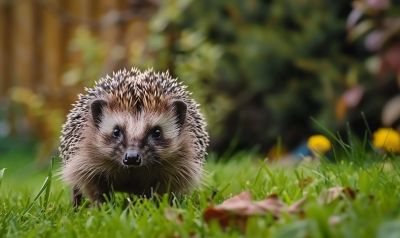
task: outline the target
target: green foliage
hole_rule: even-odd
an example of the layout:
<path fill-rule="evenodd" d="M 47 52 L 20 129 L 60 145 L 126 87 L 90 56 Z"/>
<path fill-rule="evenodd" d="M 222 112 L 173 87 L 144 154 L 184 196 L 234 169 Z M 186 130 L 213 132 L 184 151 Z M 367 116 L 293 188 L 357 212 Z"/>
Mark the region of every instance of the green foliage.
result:
<path fill-rule="evenodd" d="M 0 185 L 1 187 L 1 183 L 3 179 L 4 173 L 6 169 L 4 168 L 0 170 Z"/>
<path fill-rule="evenodd" d="M 104 43 L 94 36 L 86 27 L 81 27 L 76 30 L 75 35 L 69 47 L 70 52 L 75 55 L 79 56 L 79 61 L 72 65 L 71 64 L 68 70 L 64 73 L 63 78 L 63 83 L 65 87 L 69 87 L 78 85 L 81 86 L 92 86 L 94 82 L 98 79 L 101 74 L 105 59 L 106 56 L 105 51 L 106 48 Z"/>
<path fill-rule="evenodd" d="M 348 18 L 347 25 L 349 32 L 349 40 L 362 42 L 369 51 L 370 55 L 365 62 L 365 66 L 375 77 L 382 86 L 391 81 L 397 97 L 394 97 L 389 100 L 386 98 L 385 106 L 382 111 L 382 124 L 389 127 L 396 127 L 400 128 L 400 98 L 398 91 L 400 84 L 400 23 L 400 2 L 387 0 L 379 1 L 353 1 L 353 8 Z M 397 79 L 397 85 L 395 85 L 395 79 Z"/>
<path fill-rule="evenodd" d="M 366 74 L 360 61 L 364 52 L 358 45 L 350 45 L 346 40 L 346 19 L 351 8 L 350 1 L 333 1 L 313 0 L 291 1 L 208 1 L 172 0 L 161 2 L 160 10 L 151 23 L 152 34 L 148 42 L 148 51 L 137 64 L 169 70 L 187 83 L 206 113 L 212 138 L 212 147 L 224 152 L 232 138 L 239 137 L 237 148 L 251 148 L 260 144 L 264 149 L 272 144 L 279 135 L 283 138 L 284 144 L 294 145 L 317 128 L 308 119 L 312 116 L 329 128 L 334 131 L 341 128 L 345 119 L 335 113 L 335 106 L 345 90 L 359 84 L 371 84 L 371 77 Z M 366 108 L 368 118 L 374 126 L 379 117 L 375 103 Z M 349 115 L 348 120 L 360 119 L 359 107 L 353 115 Z"/>
<path fill-rule="evenodd" d="M 28 158 L 18 155 L 22 165 L 16 166 L 11 162 L 7 162 L 9 168 L 0 190 L 0 235 L 4 237 L 122 237 L 250 237 L 398 237 L 400 230 L 398 220 L 400 216 L 398 193 L 400 189 L 399 156 L 384 160 L 380 154 L 367 152 L 362 147 L 353 147 L 351 154 L 361 156 L 337 158 L 341 162 L 333 163 L 324 160 L 319 163 L 303 163 L 297 166 L 284 167 L 253 160 L 250 155 L 242 154 L 229 161 L 221 162 L 212 161 L 205 166 L 208 173 L 204 186 L 187 196 L 169 201 L 168 197 L 149 199 L 132 198 L 127 201 L 126 196 L 119 194 L 112 200 L 100 207 L 84 207 L 74 210 L 71 206 L 66 186 L 57 179 L 52 179 L 51 166 L 46 179 L 46 170 L 34 175 L 24 172 L 28 167 L 32 173 L 31 162 Z M 203 219 L 203 211 L 211 204 L 218 204 L 230 197 L 247 189 L 257 201 L 271 194 L 275 194 L 286 203 L 290 204 L 304 197 L 306 198 L 303 215 L 285 214 L 277 221 L 268 216 L 256 216 L 249 219 L 245 233 L 236 227 L 229 227 L 224 231 L 215 223 L 206 223 Z M 354 200 L 344 197 L 327 204 L 321 203 L 319 198 L 324 191 L 335 186 L 349 187 L 357 191 Z M 10 154 L 6 157 L 0 156 L 2 162 L 12 158 Z M 231 180 L 233 173 L 236 179 Z"/>

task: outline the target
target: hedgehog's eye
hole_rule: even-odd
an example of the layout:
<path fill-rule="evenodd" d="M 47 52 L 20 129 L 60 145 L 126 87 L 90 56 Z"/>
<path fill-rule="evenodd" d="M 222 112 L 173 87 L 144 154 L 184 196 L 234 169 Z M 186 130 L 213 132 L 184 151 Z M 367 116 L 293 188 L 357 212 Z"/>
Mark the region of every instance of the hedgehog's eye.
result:
<path fill-rule="evenodd" d="M 113 131 L 112 134 L 114 138 L 120 138 L 122 134 L 121 131 L 121 129 L 117 126 L 116 126 Z"/>
<path fill-rule="evenodd" d="M 161 138 L 162 134 L 161 129 L 162 128 L 156 127 L 151 131 L 151 134 L 150 134 L 152 138 L 157 139 Z"/>

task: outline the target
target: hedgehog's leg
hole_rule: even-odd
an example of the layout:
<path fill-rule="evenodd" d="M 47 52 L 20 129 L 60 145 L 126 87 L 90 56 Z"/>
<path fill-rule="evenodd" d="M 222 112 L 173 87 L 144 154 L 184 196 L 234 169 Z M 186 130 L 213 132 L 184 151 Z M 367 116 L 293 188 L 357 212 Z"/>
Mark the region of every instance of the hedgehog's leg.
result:
<path fill-rule="evenodd" d="M 84 193 L 87 194 L 88 198 L 93 202 L 96 204 L 100 204 L 106 202 L 106 197 L 110 197 L 111 191 L 107 183 L 101 179 L 96 180 L 98 181 L 94 181 L 84 186 Z"/>
<path fill-rule="evenodd" d="M 81 204 L 82 200 L 82 194 L 80 190 L 75 186 L 74 185 L 72 192 L 72 203 L 74 208 L 76 208 Z"/>

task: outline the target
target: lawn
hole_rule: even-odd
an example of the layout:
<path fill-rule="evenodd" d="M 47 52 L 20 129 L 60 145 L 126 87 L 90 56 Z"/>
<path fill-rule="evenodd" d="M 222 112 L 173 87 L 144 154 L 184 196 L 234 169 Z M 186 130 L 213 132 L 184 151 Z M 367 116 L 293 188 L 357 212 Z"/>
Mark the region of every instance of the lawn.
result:
<path fill-rule="evenodd" d="M 115 199 L 99 207 L 82 207 L 75 211 L 71 208 L 69 190 L 55 175 L 59 167 L 59 161 L 55 159 L 49 186 L 45 186 L 43 191 L 39 193 L 48 173 L 48 168 L 38 168 L 32 161 L 30 150 L 4 153 L 0 156 L 0 168 L 7 168 L 0 180 L 0 237 L 175 237 L 369 237 L 400 237 L 400 157 L 386 155 L 357 147 L 334 154 L 330 160 L 324 158 L 319 162 L 302 162 L 296 165 L 282 165 L 268 163 L 250 153 L 241 153 L 230 156 L 230 160 L 221 162 L 210 156 L 206 168 L 207 173 L 203 186 L 187 196 L 170 200 L 167 196 L 145 200 L 137 198 L 128 199 L 122 194 L 118 194 Z M 304 203 L 293 213 L 283 211 L 277 216 L 267 213 L 250 216 L 243 220 L 239 215 L 225 214 L 231 218 L 229 225 L 222 228 L 216 220 L 204 221 L 204 210 L 244 191 L 249 191 L 254 200 L 262 200 L 273 194 L 285 204 L 290 205 L 304 198 Z M 41 195 L 35 200 L 37 194 Z"/>

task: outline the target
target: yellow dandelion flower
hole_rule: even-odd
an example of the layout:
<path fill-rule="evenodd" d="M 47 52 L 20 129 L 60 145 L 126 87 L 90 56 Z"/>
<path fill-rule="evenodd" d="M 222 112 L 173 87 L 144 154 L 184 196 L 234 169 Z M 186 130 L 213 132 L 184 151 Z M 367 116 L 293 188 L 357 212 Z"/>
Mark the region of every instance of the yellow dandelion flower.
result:
<path fill-rule="evenodd" d="M 400 133 L 397 131 L 391 128 L 379 128 L 373 135 L 373 144 L 375 148 L 384 150 L 385 151 L 395 153 L 395 152 L 399 153 L 400 151 Z"/>
<path fill-rule="evenodd" d="M 332 145 L 328 138 L 322 135 L 314 135 L 310 137 L 309 138 L 307 142 L 307 147 L 312 151 L 315 153 L 319 154 L 323 154 L 330 150 Z"/>

